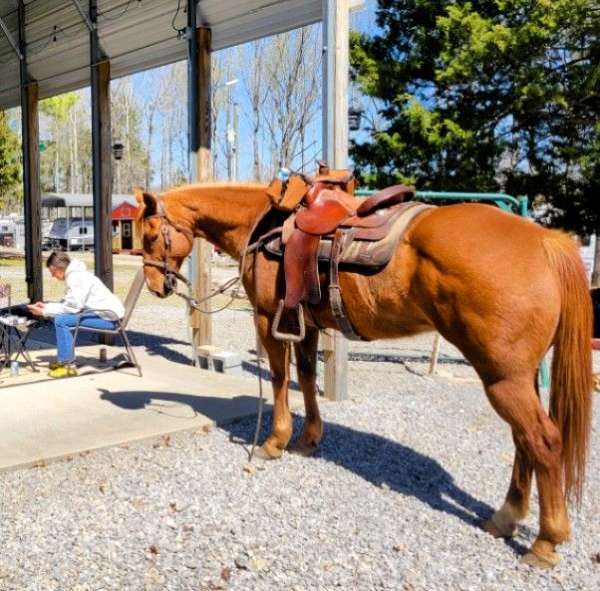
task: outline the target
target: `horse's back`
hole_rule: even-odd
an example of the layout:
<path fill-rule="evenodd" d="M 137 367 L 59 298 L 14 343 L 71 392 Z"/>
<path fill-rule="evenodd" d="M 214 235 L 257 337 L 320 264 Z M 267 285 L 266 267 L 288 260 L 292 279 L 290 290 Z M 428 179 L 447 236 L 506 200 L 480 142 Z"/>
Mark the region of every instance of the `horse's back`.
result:
<path fill-rule="evenodd" d="M 503 256 L 516 256 L 527 255 L 527 249 L 541 245 L 547 230 L 525 218 L 505 212 L 494 206 L 472 203 L 474 204 L 460 204 L 438 207 L 417 219 L 411 230 L 410 241 L 413 246 L 424 253 L 432 254 L 430 250 L 463 253 L 470 258 L 481 256 L 485 258 Z"/>

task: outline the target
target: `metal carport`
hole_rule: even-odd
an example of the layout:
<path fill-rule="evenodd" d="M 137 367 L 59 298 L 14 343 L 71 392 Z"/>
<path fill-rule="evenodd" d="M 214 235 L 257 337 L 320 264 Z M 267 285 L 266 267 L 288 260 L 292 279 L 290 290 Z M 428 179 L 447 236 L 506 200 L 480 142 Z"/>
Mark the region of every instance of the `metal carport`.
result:
<path fill-rule="evenodd" d="M 210 52 L 324 20 L 324 155 L 334 167 L 345 167 L 347 158 L 348 16 L 351 0 L 89 0 L 0 0 L 0 110 L 21 105 L 23 138 L 26 272 L 29 299 L 39 299 L 42 295 L 38 114 L 38 100 L 91 84 L 92 108 L 93 188 L 96 274 L 112 287 L 112 264 L 110 206 L 111 176 L 109 79 L 188 58 L 189 142 L 192 166 L 190 181 L 208 178 L 210 151 L 210 120 L 207 116 L 210 92 Z M 326 394 L 335 398 L 345 398 L 346 344 L 337 334 L 328 337 L 326 368 Z M 210 287 L 210 265 L 206 263 L 208 248 L 197 246 L 195 250 L 199 295 Z M 198 344 L 210 341 L 210 323 L 205 316 L 196 331 Z"/>

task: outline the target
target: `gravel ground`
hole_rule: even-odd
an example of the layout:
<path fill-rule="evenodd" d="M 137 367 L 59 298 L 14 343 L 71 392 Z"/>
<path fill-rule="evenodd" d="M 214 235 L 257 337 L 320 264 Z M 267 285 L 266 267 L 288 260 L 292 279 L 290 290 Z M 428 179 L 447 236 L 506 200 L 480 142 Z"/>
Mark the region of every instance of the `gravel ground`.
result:
<path fill-rule="evenodd" d="M 248 443 L 254 434 L 254 420 L 248 419 L 206 430 L 132 444 L 87 454 L 43 467 L 1 474 L 0 590 L 301 590 L 477 590 L 600 589 L 600 472 L 600 417 L 595 414 L 586 496 L 580 512 L 571 511 L 573 539 L 561 547 L 562 562 L 553 571 L 539 571 L 520 564 L 517 559 L 537 533 L 537 499 L 534 493 L 531 515 L 511 542 L 494 539 L 477 526 L 501 504 L 509 483 L 513 450 L 509 429 L 491 409 L 474 374 L 455 349 L 444 342 L 440 364 L 441 376 L 426 376 L 432 337 L 424 336 L 407 340 L 350 346 L 349 401 L 321 404 L 327 432 L 317 455 L 308 459 L 286 454 L 280 462 L 256 463 L 256 471 L 245 472 Z M 183 308 L 145 299 L 132 320 L 134 341 L 176 361 L 189 361 Z M 229 309 L 214 320 L 216 345 L 243 352 L 247 375 L 256 373 L 249 350 L 255 346 L 249 312 Z M 265 417 L 264 436 L 271 416 Z M 597 412 L 600 395 L 594 397 Z"/>

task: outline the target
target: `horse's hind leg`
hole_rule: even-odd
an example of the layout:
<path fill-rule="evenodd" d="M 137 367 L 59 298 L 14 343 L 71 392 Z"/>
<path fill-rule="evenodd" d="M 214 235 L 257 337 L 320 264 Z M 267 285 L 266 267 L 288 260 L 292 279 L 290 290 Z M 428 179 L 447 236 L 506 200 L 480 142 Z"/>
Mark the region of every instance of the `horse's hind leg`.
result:
<path fill-rule="evenodd" d="M 256 452 L 258 456 L 267 459 L 273 459 L 281 457 L 292 436 L 292 419 L 288 403 L 289 366 L 290 362 L 290 348 L 288 343 L 279 341 L 273 338 L 271 334 L 271 319 L 264 315 L 259 315 L 257 319 L 257 325 L 259 336 L 268 354 L 271 372 L 271 376 L 274 399 L 273 404 L 273 414 L 271 432 L 260 448 Z"/>
<path fill-rule="evenodd" d="M 524 448 L 520 444 L 513 430 L 513 439 L 516 447 L 511 481 L 505 501 L 501 508 L 484 524 L 484 528 L 495 537 L 511 537 L 515 532 L 518 523 L 526 517 L 528 512 L 533 470 L 533 464 Z"/>
<path fill-rule="evenodd" d="M 323 429 L 317 399 L 316 369 L 317 359 L 318 329 L 307 327 L 305 339 L 301 342 L 295 344 L 298 378 L 304 396 L 305 410 L 305 419 L 302 432 L 294 447 L 295 451 L 304 455 L 309 455 L 313 453 L 321 440 Z"/>
<path fill-rule="evenodd" d="M 525 448 L 521 446 L 520 441 L 513 429 L 513 439 L 515 446 L 515 455 L 511 480 L 506 498 L 502 507 L 484 524 L 484 528 L 495 537 L 511 537 L 515 532 L 518 522 L 522 521 L 528 514 L 533 472 L 533 464 Z M 533 385 L 539 399 L 537 375 Z"/>
<path fill-rule="evenodd" d="M 561 485 L 561 438 L 560 433 L 543 408 L 532 384 L 532 377 L 510 378 L 486 385 L 486 391 L 489 399 L 495 409 L 511 426 L 517 447 L 517 455 L 524 453 L 535 471 L 538 488 L 540 507 L 540 531 L 529 552 L 522 559 L 529 564 L 546 567 L 553 566 L 558 562 L 559 558 L 555 551 L 556 546 L 569 538 L 570 529 L 564 496 Z M 522 483 L 513 497 L 517 502 L 509 507 L 524 510 L 524 501 L 519 506 L 519 500 L 526 492 L 528 462 L 526 461 L 517 470 L 517 478 L 523 476 Z"/>

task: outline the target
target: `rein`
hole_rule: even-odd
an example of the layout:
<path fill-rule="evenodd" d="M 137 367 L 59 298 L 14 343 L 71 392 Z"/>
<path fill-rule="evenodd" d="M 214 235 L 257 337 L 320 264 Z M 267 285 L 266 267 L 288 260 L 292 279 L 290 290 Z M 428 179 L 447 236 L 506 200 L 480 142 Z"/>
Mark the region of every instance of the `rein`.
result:
<path fill-rule="evenodd" d="M 164 261 L 144 260 L 143 265 L 157 268 L 163 271 L 166 285 L 176 295 L 185 300 L 188 306 L 204 314 L 213 314 L 228 308 L 238 296 L 237 289 L 232 292 L 230 301 L 222 307 L 215 310 L 208 310 L 201 307 L 203 303 L 224 292 L 239 282 L 241 277 L 240 275 L 227 281 L 205 297 L 198 300 L 193 295 L 193 287 L 191 281 L 179 272 L 169 266 L 170 253 L 172 245 L 170 228 L 185 235 L 190 242 L 190 246 L 193 246 L 194 236 L 191 230 L 172 221 L 167 215 L 163 200 L 159 197 L 158 204 L 158 212 L 145 219 L 158 218 L 161 222 L 161 231 L 165 247 Z M 187 288 L 187 294 L 177 290 L 178 280 L 185 284 Z"/>
<path fill-rule="evenodd" d="M 161 232 L 165 246 L 165 252 L 164 261 L 144 260 L 143 265 L 161 269 L 165 276 L 165 282 L 172 292 L 186 301 L 187 305 L 203 314 L 212 314 L 228 308 L 238 296 L 239 284 L 232 293 L 229 302 L 219 309 L 213 310 L 205 310 L 200 305 L 233 286 L 240 283 L 247 255 L 256 252 L 264 242 L 268 241 L 280 228 L 267 232 L 252 243 L 250 242 L 260 222 L 271 208 L 270 206 L 259 216 L 248 236 L 246 244 L 242 252 L 237 276 L 230 279 L 216 289 L 207 296 L 199 300 L 192 296 L 193 290 L 191 281 L 176 270 L 169 267 L 169 261 L 172 242 L 170 234 L 171 228 L 185 235 L 193 246 L 194 235 L 190 229 L 175 223 L 167 215 L 163 200 L 158 198 L 158 212 L 145 219 L 158 218 L 161 222 Z M 257 363 L 259 386 L 259 396 L 256 428 L 251 449 L 248 453 L 250 463 L 252 462 L 260 431 L 264 406 L 264 396 L 262 376 L 262 364 L 259 353 L 257 340 Z M 253 314 L 256 334 L 258 339 L 257 299 L 255 297 Z M 188 294 L 177 291 L 177 280 L 182 281 L 187 286 Z M 256 286 L 257 256 L 253 257 L 253 278 Z"/>

